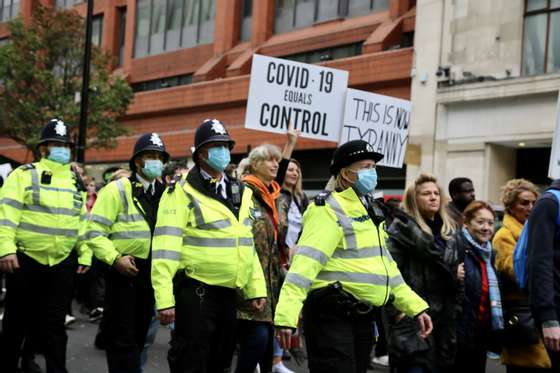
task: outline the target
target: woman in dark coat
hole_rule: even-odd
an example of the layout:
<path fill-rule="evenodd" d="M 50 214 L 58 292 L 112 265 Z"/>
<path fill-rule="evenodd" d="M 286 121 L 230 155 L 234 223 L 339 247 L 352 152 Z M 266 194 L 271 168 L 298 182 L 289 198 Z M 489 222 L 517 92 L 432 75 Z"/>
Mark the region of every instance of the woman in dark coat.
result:
<path fill-rule="evenodd" d="M 418 331 L 415 321 L 399 313 L 391 307 L 387 307 L 385 313 L 388 350 L 392 372 L 403 373 L 411 373 L 444 372 L 453 365 L 456 349 L 456 320 L 459 310 L 458 303 L 462 295 L 460 258 L 457 243 L 454 237 L 455 227 L 442 203 L 442 190 L 433 176 L 423 174 L 406 190 L 403 205 L 404 213 L 396 212 L 394 219 L 387 231 L 388 235 L 387 246 L 397 264 L 406 283 L 430 305 L 429 313 L 434 325 L 433 333 L 425 340 L 418 337 Z"/>

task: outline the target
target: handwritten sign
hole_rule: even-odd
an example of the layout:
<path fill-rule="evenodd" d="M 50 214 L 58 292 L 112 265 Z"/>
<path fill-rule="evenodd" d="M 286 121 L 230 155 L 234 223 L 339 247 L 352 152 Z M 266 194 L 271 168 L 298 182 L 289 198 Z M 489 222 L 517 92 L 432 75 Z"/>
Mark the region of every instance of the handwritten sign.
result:
<path fill-rule="evenodd" d="M 276 133 L 285 133 L 290 122 L 296 130 L 300 130 L 303 137 L 334 142 L 338 142 L 344 111 L 345 95 L 347 90 L 348 72 L 340 70 L 259 55 L 253 57 L 245 123 L 246 128 Z"/>
<path fill-rule="evenodd" d="M 366 141 L 372 146 L 374 151 L 384 154 L 384 158 L 380 161 L 379 165 L 396 168 L 402 168 L 406 151 L 410 118 L 411 105 L 409 101 L 372 93 L 353 89 L 347 89 L 344 123 L 339 142 L 341 144 L 352 140 L 361 139 Z"/>

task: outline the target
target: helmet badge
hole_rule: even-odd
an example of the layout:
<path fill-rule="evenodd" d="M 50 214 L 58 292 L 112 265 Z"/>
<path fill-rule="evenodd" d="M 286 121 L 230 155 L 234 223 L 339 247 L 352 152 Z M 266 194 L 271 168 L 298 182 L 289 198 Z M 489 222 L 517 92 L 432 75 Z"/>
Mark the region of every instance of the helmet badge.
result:
<path fill-rule="evenodd" d="M 224 127 L 220 122 L 216 120 L 212 120 L 212 126 L 211 128 L 212 130 L 215 134 L 226 135 L 227 133 Z"/>
<path fill-rule="evenodd" d="M 55 129 L 56 134 L 59 136 L 66 136 L 67 134 L 67 129 L 65 125 L 61 120 L 57 120 L 57 123 L 54 129 Z"/>
<path fill-rule="evenodd" d="M 163 147 L 163 143 L 161 139 L 157 133 L 152 133 L 150 140 L 152 143 L 153 144 L 159 147 Z"/>

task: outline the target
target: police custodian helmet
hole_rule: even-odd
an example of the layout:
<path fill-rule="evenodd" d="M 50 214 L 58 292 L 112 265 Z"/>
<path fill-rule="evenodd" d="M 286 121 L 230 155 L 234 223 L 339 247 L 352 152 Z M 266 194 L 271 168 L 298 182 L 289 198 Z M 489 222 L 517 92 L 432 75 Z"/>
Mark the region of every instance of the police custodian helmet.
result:
<path fill-rule="evenodd" d="M 134 147 L 133 154 L 129 162 L 129 166 L 132 171 L 136 171 L 136 166 L 134 161 L 135 157 L 146 151 L 154 151 L 162 153 L 163 157 L 163 163 L 167 163 L 169 159 L 169 155 L 166 151 L 165 145 L 160 137 L 157 133 L 148 133 L 142 135 L 137 141 Z"/>
<path fill-rule="evenodd" d="M 71 140 L 70 135 L 70 131 L 68 125 L 61 120 L 57 119 L 52 119 L 44 126 L 42 130 L 40 139 L 37 145 L 38 146 L 47 142 L 59 142 L 71 145 L 73 146 L 74 144 Z"/>
<path fill-rule="evenodd" d="M 357 161 L 367 159 L 374 160 L 377 164 L 384 156 L 383 154 L 375 152 L 370 144 L 363 140 L 353 140 L 339 146 L 335 151 L 329 169 L 332 174 L 336 176 L 341 169 Z"/>
<path fill-rule="evenodd" d="M 193 159 L 196 163 L 198 155 L 198 152 L 202 146 L 208 143 L 213 142 L 227 142 L 230 150 L 234 147 L 235 143 L 230 136 L 222 122 L 216 119 L 206 119 L 197 129 L 195 133 L 195 137 Z"/>

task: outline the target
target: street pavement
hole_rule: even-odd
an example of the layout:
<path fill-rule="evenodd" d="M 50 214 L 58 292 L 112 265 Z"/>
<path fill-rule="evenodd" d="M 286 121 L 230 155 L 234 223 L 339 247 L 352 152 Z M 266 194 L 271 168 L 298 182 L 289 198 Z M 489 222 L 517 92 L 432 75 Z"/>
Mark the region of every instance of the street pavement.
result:
<path fill-rule="evenodd" d="M 69 326 L 67 331 L 69 336 L 67 358 L 67 365 L 69 373 L 79 373 L 84 372 L 98 373 L 107 372 L 105 356 L 104 352 L 96 349 L 93 344 L 94 339 L 97 329 L 97 324 L 89 322 L 85 316 L 76 312 L 77 321 Z M 169 335 L 169 331 L 166 327 L 161 327 L 157 335 L 155 344 L 150 348 L 148 362 L 143 373 L 163 373 L 168 372 L 168 368 L 166 358 L 168 347 Z M 489 360 L 487 373 L 505 373 L 505 368 L 495 361 Z M 285 363 L 288 367 L 298 373 L 302 373 L 309 372 L 306 366 L 297 366 L 293 361 Z M 372 372 L 387 372 L 387 369 L 376 367 Z M 38 362 L 44 367 L 44 362 L 42 357 L 38 356 Z"/>

